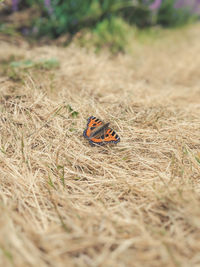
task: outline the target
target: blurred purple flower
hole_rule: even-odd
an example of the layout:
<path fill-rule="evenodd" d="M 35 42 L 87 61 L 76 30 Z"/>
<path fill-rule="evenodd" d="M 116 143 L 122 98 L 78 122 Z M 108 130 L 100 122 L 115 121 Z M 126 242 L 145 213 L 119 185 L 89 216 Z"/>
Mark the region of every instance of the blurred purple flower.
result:
<path fill-rule="evenodd" d="M 19 9 L 18 8 L 19 0 L 12 0 L 12 11 L 15 12 Z"/>
<path fill-rule="evenodd" d="M 152 10 L 160 9 L 159 8 L 162 3 L 162 0 L 156 0 L 148 7 Z"/>
<path fill-rule="evenodd" d="M 175 3 L 174 7 L 177 8 L 188 8 L 190 9 L 192 13 L 200 14 L 200 0 L 177 0 Z"/>
<path fill-rule="evenodd" d="M 52 14 L 53 13 L 53 9 L 51 4 L 51 0 L 44 0 L 45 7 L 47 8 L 49 14 Z"/>
<path fill-rule="evenodd" d="M 196 2 L 194 6 L 194 13 L 199 14 L 200 14 L 200 0 L 196 0 Z"/>
<path fill-rule="evenodd" d="M 175 4 L 174 7 L 177 8 L 182 8 L 189 4 L 190 5 L 191 5 L 191 1 L 190 0 L 189 2 L 186 0 L 177 0 L 176 2 L 175 0 Z M 195 1 L 192 0 L 192 1 L 193 2 Z"/>

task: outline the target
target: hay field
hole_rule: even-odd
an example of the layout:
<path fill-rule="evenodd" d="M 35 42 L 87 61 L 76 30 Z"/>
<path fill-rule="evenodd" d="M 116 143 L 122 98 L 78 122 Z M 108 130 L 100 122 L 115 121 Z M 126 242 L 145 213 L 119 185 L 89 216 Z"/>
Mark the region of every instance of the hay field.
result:
<path fill-rule="evenodd" d="M 200 24 L 186 29 L 169 33 L 163 38 L 150 42 L 133 42 L 131 55 L 110 56 L 106 51 L 98 55 L 79 48 L 73 44 L 66 48 L 52 46 L 32 47 L 17 40 L 8 43 L 2 36 L 0 46 L 1 73 L 0 82 L 0 107 L 1 111 L 0 124 L 0 206 L 1 210 L 0 223 L 0 266 L 113 266 L 118 267 L 131 266 L 158 267 L 172 266 L 179 267 L 200 266 L 200 34 Z M 87 118 L 92 115 L 111 123 L 111 127 L 120 135 L 121 142 L 113 146 L 91 147 L 82 135 Z M 57 68 L 30 67 L 26 61 L 37 62 L 56 57 L 60 64 Z M 18 67 L 12 70 L 13 60 Z"/>

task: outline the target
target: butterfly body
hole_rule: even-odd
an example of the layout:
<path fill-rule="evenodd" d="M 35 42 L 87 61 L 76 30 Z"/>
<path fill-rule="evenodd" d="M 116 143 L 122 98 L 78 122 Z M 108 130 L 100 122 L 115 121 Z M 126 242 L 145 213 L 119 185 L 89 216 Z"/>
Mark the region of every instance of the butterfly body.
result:
<path fill-rule="evenodd" d="M 84 130 L 83 135 L 86 139 L 88 139 L 90 144 L 93 145 L 103 145 L 107 143 L 118 143 L 120 140 L 119 136 L 116 134 L 114 130 L 113 130 L 109 127 L 109 123 L 104 124 L 102 121 L 93 116 L 92 116 L 88 118 L 87 128 Z"/>

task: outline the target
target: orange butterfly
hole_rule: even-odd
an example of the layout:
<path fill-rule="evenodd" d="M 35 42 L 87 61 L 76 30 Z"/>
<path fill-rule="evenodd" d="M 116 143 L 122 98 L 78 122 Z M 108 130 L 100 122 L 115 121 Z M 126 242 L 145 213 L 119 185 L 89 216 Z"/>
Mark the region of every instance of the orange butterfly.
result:
<path fill-rule="evenodd" d="M 97 144 L 98 145 L 104 145 L 107 143 L 114 143 L 116 144 L 120 141 L 120 137 L 116 134 L 114 130 L 113 130 L 109 127 L 109 123 L 104 124 L 102 121 L 93 116 L 92 116 L 88 118 L 87 128 L 84 130 L 83 135 L 86 139 L 88 139 L 90 144 L 93 145 Z"/>

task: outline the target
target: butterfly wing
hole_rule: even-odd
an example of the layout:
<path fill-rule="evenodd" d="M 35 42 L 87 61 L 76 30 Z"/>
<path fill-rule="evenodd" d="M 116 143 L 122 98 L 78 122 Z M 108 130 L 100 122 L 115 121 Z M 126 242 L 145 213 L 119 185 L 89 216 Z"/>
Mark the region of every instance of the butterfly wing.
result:
<path fill-rule="evenodd" d="M 92 132 L 95 128 L 100 126 L 103 125 L 103 122 L 95 117 L 93 116 L 92 116 L 88 118 L 87 126 L 83 133 L 83 135 L 86 139 L 90 139 L 90 136 Z"/>
<path fill-rule="evenodd" d="M 106 132 L 101 135 L 103 136 L 98 137 L 98 138 L 94 136 L 94 137 L 91 138 L 89 142 L 91 143 L 89 144 L 95 145 L 93 144 L 103 145 L 107 143 L 113 143 L 117 144 L 120 140 L 120 138 L 116 133 L 115 131 L 110 128 L 109 128 L 105 131 Z"/>

